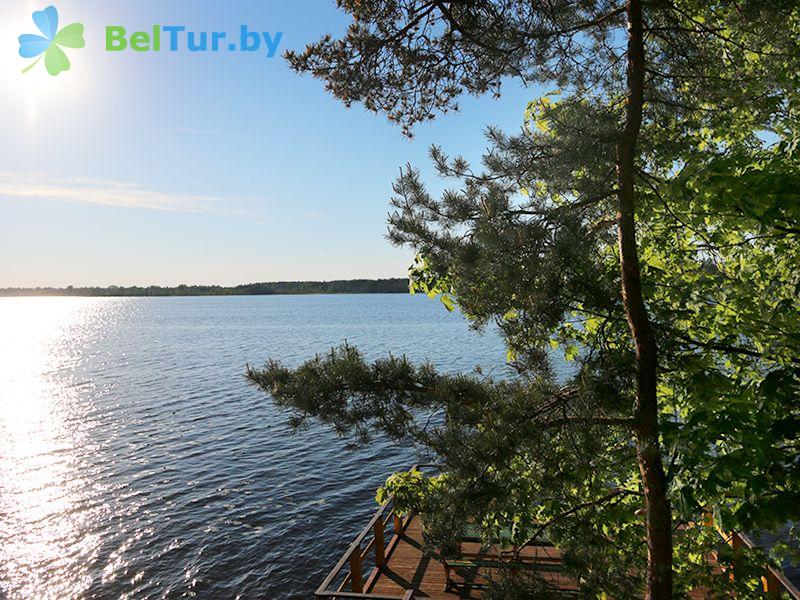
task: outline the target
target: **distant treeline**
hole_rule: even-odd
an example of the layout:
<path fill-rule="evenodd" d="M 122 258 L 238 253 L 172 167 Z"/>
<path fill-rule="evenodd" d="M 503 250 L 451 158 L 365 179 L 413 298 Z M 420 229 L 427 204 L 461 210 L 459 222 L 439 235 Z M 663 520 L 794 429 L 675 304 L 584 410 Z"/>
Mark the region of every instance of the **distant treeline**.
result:
<path fill-rule="evenodd" d="M 146 287 L 133 286 L 129 287 L 114 286 L 104 287 L 81 287 L 51 288 L 47 287 L 27 288 L 10 288 L 0 289 L 0 296 L 194 296 L 258 295 L 303 294 L 356 294 L 379 293 L 408 293 L 408 279 L 404 278 L 376 279 L 365 279 L 322 281 L 269 282 L 243 284 L 233 287 L 227 287 L 212 285 L 180 285 L 173 287 L 150 286 Z"/>

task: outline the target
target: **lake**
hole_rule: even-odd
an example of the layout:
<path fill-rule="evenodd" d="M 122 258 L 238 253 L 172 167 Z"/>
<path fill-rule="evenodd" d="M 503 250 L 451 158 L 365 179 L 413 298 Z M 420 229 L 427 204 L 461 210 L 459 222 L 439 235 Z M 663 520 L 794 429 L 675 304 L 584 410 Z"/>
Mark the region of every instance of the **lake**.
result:
<path fill-rule="evenodd" d="M 496 333 L 476 334 L 457 313 L 448 313 L 439 302 L 421 296 L 374 295 L 155 298 L 0 298 L 0 598 L 308 598 L 375 509 L 374 492 L 387 475 L 414 462 L 413 451 L 378 441 L 365 450 L 348 451 L 343 440 L 318 427 L 294 436 L 285 424 L 287 415 L 275 409 L 265 395 L 247 384 L 243 376 L 246 363 L 259 365 L 268 357 L 278 357 L 291 366 L 346 340 L 373 359 L 391 352 L 430 361 L 445 371 L 470 370 L 480 364 L 488 374 L 505 373 L 505 349 Z"/>

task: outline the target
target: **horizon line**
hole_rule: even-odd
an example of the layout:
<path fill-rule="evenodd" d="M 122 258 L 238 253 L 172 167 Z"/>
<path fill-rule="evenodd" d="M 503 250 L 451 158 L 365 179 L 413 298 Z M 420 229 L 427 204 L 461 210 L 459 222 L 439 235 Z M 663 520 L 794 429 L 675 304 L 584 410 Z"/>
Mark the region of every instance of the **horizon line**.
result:
<path fill-rule="evenodd" d="M 44 285 L 30 286 L 32 285 L 6 286 L 0 287 L 0 291 L 27 290 L 113 289 L 137 288 L 142 289 L 158 288 L 165 289 L 176 289 L 184 287 L 233 288 L 255 285 L 300 284 L 320 284 L 362 282 L 379 282 L 403 280 L 408 280 L 408 275 L 404 276 L 368 277 L 361 277 L 330 279 L 292 279 L 253 281 L 228 285 L 212 283 L 182 283 L 166 285 L 152 284 L 143 285 L 139 284 L 124 285 L 116 284 L 96 285 L 77 285 L 71 284 L 66 286 Z"/>
<path fill-rule="evenodd" d="M 103 287 L 98 286 L 34 287 L 12 287 L 0 288 L 0 297 L 169 297 L 194 296 L 293 295 L 367 293 L 411 293 L 409 277 L 389 278 L 367 279 L 363 278 L 320 281 L 306 280 L 262 282 L 252 282 L 229 286 L 214 284 L 180 284 L 172 286 L 151 285 L 145 286 L 136 285 L 130 286 L 111 285 Z"/>

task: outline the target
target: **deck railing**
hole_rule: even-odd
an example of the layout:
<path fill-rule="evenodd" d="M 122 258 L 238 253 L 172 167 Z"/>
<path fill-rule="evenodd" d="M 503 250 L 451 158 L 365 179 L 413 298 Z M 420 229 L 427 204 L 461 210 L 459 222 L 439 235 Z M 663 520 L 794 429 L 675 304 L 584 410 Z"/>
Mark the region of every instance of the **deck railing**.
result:
<path fill-rule="evenodd" d="M 347 599 L 392 600 L 414 600 L 414 590 L 408 590 L 401 596 L 364 592 L 369 589 L 405 530 L 413 515 L 404 516 L 397 513 L 394 507 L 394 499 L 390 500 L 378 509 L 369 522 L 350 545 L 316 591 L 315 596 L 319 598 Z M 414 465 L 413 470 L 428 465 Z"/>
<path fill-rule="evenodd" d="M 800 592 L 797 588 L 784 574 L 781 570 L 771 565 L 767 565 L 762 578 L 762 582 L 763 590 L 768 597 L 779 598 L 786 594 L 794 600 L 800 600 Z M 735 532 L 728 534 L 721 532 L 735 552 L 745 548 L 752 549 L 757 547 L 756 543 L 746 534 L 739 532 Z"/>
<path fill-rule="evenodd" d="M 365 592 L 370 589 L 412 519 L 413 515 L 402 516 L 395 511 L 394 498 L 380 507 L 344 553 L 316 591 L 315 596 L 319 598 L 340 599 L 389 600 L 414 600 L 415 590 L 406 590 L 402 596 Z M 780 598 L 784 593 L 794 600 L 800 600 L 800 592 L 780 569 L 767 565 L 762 577 L 763 591 L 770 597 Z M 716 528 L 726 541 L 736 550 L 756 547 L 755 542 L 746 534 L 739 532 L 727 533 L 716 524 L 711 513 L 706 513 L 705 523 Z M 414 465 L 411 470 L 437 465 Z"/>

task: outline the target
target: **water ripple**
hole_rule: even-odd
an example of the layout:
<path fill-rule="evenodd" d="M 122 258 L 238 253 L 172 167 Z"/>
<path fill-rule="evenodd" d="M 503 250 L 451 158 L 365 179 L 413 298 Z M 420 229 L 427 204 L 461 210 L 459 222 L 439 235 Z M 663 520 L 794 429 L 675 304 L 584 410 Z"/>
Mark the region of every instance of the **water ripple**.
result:
<path fill-rule="evenodd" d="M 368 357 L 404 352 L 417 361 L 429 359 L 444 370 L 469 370 L 479 364 L 495 374 L 504 370 L 504 350 L 495 334 L 474 334 L 461 319 L 427 298 L 394 295 L 334 296 L 124 299 L 32 298 L 0 299 L 0 527 L 0 598 L 278 598 L 307 598 L 374 509 L 373 493 L 387 473 L 412 461 L 411 451 L 381 442 L 353 453 L 328 431 L 315 427 L 297 436 L 289 432 L 283 415 L 243 379 L 244 364 L 260 364 L 268 357 L 280 357 L 291 366 L 345 340 L 360 347 Z"/>

